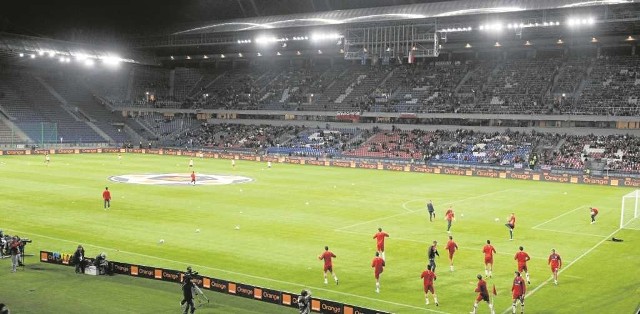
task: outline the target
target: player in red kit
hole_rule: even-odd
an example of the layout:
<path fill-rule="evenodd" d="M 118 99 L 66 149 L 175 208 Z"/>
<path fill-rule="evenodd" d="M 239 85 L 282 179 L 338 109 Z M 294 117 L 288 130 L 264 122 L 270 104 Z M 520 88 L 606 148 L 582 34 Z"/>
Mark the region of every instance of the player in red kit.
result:
<path fill-rule="evenodd" d="M 518 264 L 518 271 L 521 272 L 525 271 L 527 282 L 527 284 L 530 284 L 530 280 L 529 273 L 527 267 L 527 263 L 530 259 L 530 257 L 527 253 L 523 251 L 523 247 L 521 245 L 519 248 L 519 252 L 516 253 L 514 259 L 517 260 Z"/>
<path fill-rule="evenodd" d="M 520 301 L 521 307 L 521 313 L 524 313 L 524 305 L 525 307 L 524 301 L 526 290 L 526 286 L 520 274 L 517 270 L 515 273 L 515 277 L 513 281 L 512 290 L 512 301 L 513 299 L 512 308 L 512 313 L 515 314 L 516 312 L 517 302 Z"/>
<path fill-rule="evenodd" d="M 425 296 L 425 302 L 428 306 L 429 302 L 428 293 L 429 291 L 433 296 L 435 305 L 438 306 L 439 304 L 437 299 L 437 295 L 435 294 L 434 283 L 434 282 L 437 278 L 436 274 L 431 270 L 431 265 L 427 265 L 427 270 L 423 271 L 421 275 L 421 277 L 423 280 L 423 284 Z"/>
<path fill-rule="evenodd" d="M 549 256 L 548 261 L 549 266 L 550 265 L 553 276 L 555 286 L 556 285 L 558 284 L 558 272 L 562 265 L 562 261 L 560 255 L 556 253 L 556 249 L 552 249 L 551 255 Z"/>
<path fill-rule="evenodd" d="M 323 267 L 324 275 L 324 284 L 328 284 L 327 276 L 327 272 L 331 273 L 337 285 L 338 283 L 338 279 L 332 267 L 332 258 L 336 258 L 336 255 L 330 251 L 329 250 L 328 246 L 325 246 L 325 251 L 320 255 L 318 257 L 319 260 L 324 260 L 324 269 Z"/>
<path fill-rule="evenodd" d="M 599 212 L 597 208 L 593 207 L 590 207 L 590 210 L 591 224 L 593 224 L 597 221 L 595 221 L 595 217 L 597 216 Z"/>
<path fill-rule="evenodd" d="M 492 276 L 493 258 L 493 254 L 497 253 L 495 249 L 491 244 L 490 240 L 487 240 L 485 245 L 482 250 L 485 256 L 484 255 L 485 271 L 485 275 L 491 278 Z"/>
<path fill-rule="evenodd" d="M 191 176 L 191 183 L 194 185 L 196 185 L 196 176 L 194 171 L 193 170 L 190 176 Z"/>
<path fill-rule="evenodd" d="M 103 199 L 104 203 L 104 209 L 110 208 L 111 193 L 110 192 L 108 189 L 108 187 L 105 187 L 105 189 L 102 194 Z"/>
<path fill-rule="evenodd" d="M 376 281 L 376 293 L 380 293 L 380 283 L 379 279 L 385 265 L 385 262 L 383 258 L 381 258 L 379 252 L 376 252 L 375 255 L 374 259 L 372 260 L 371 267 L 374 268 L 374 274 Z"/>
<path fill-rule="evenodd" d="M 378 228 L 378 232 L 372 238 L 377 240 L 377 252 L 379 252 L 383 260 L 385 260 L 385 256 L 384 243 L 386 237 L 390 237 L 388 233 L 382 231 L 382 228 Z"/>
<path fill-rule="evenodd" d="M 455 251 L 458 250 L 458 246 L 457 245 L 453 240 L 452 236 L 449 236 L 449 240 L 446 245 L 446 249 L 447 249 L 449 253 L 450 267 L 450 271 L 454 271 L 453 258 Z"/>
<path fill-rule="evenodd" d="M 486 281 L 483 280 L 481 275 L 479 274 L 477 275 L 478 283 L 475 292 L 479 292 L 474 303 L 474 307 L 472 312 L 469 313 L 474 314 L 476 313 L 479 302 L 483 301 L 487 302 L 491 312 L 491 314 L 495 314 L 495 312 L 493 308 L 493 306 L 490 302 L 490 298 L 489 293 L 487 287 Z"/>
<path fill-rule="evenodd" d="M 453 210 L 452 207 L 449 207 L 445 213 L 445 220 L 447 220 L 447 232 L 450 232 L 451 224 L 452 226 L 452 221 L 455 220 L 455 215 Z"/>
<path fill-rule="evenodd" d="M 505 225 L 509 230 L 510 236 L 510 240 L 513 240 L 513 231 L 515 227 L 516 219 L 514 212 L 513 214 L 512 212 L 508 220 L 508 221 Z"/>

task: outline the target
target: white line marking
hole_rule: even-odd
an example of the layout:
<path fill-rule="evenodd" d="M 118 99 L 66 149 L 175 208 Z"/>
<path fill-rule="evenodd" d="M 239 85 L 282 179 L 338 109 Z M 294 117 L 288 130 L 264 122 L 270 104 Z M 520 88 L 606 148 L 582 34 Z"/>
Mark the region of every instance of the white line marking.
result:
<path fill-rule="evenodd" d="M 618 228 L 600 241 L 598 243 L 571 262 L 566 266 L 559 270 L 558 274 L 560 274 L 570 267 L 582 258 L 584 257 L 594 250 L 611 237 L 622 229 Z M 525 297 L 526 299 L 532 295 L 536 292 L 541 288 L 550 282 L 554 277 L 549 277 L 548 279 L 532 290 L 527 293 Z M 506 314 L 510 312 L 512 308 L 510 306 L 501 313 Z"/>
<path fill-rule="evenodd" d="M 563 231 L 551 229 L 541 228 L 531 228 L 533 229 L 543 231 L 553 232 L 560 233 L 575 235 L 586 236 L 598 237 L 600 238 L 605 237 L 604 235 L 600 235 L 587 233 L 576 232 L 568 231 Z"/>
<path fill-rule="evenodd" d="M 347 229 L 377 221 L 384 220 L 416 212 L 424 209 L 426 212 L 426 208 L 422 208 L 414 210 L 409 210 L 405 207 L 405 204 L 413 201 L 408 201 L 402 204 L 403 208 L 409 211 L 388 216 L 381 217 L 366 221 L 361 222 L 354 224 L 334 229 L 334 231 L 342 231 L 343 229 Z M 513 189 L 507 189 L 493 192 L 480 195 L 473 196 L 458 200 L 445 203 L 441 205 L 449 205 L 468 200 L 483 197 L 489 196 L 495 194 L 511 191 Z"/>
<path fill-rule="evenodd" d="M 324 291 L 336 294 L 348 296 L 381 303 L 395 305 L 429 312 L 445 314 L 450 314 L 446 312 L 421 307 L 389 301 L 372 298 L 323 288 L 269 278 L 258 276 L 212 267 L 179 261 L 155 256 L 121 250 L 90 244 L 83 243 L 84 246 L 94 247 L 105 250 L 110 250 L 115 252 L 138 256 L 160 260 L 169 262 L 217 271 L 256 279 L 274 282 L 294 286 L 310 288 L 314 290 Z M 5 229 L 21 234 L 26 234 L 59 241 L 77 244 L 78 241 L 69 240 L 42 235 L 30 232 L 26 232 L 13 229 Z"/>
<path fill-rule="evenodd" d="M 552 218 L 537 225 L 531 228 L 535 229 L 543 225 L 560 218 L 573 212 L 579 209 L 581 209 L 587 207 L 584 205 L 582 205 L 574 209 L 564 213 L 558 216 Z"/>

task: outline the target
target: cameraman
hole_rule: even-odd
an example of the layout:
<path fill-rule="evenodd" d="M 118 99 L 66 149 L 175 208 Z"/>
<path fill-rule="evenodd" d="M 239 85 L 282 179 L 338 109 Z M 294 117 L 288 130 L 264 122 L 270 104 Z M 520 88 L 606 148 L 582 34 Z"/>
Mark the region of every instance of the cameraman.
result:
<path fill-rule="evenodd" d="M 19 266 L 20 260 L 20 250 L 21 242 L 18 236 L 14 236 L 11 240 L 10 244 L 9 245 L 9 251 L 11 256 L 12 266 L 12 272 L 16 272 L 17 267 Z"/>
<path fill-rule="evenodd" d="M 311 297 L 311 293 L 310 292 L 306 290 L 302 290 L 299 296 L 298 297 L 297 302 L 300 314 L 309 314 L 310 312 Z"/>
<path fill-rule="evenodd" d="M 98 270 L 98 274 L 101 275 L 106 275 L 110 274 L 109 266 L 109 262 L 106 259 L 106 254 L 103 252 L 96 256 L 96 257 L 94 261 L 94 265 Z"/>

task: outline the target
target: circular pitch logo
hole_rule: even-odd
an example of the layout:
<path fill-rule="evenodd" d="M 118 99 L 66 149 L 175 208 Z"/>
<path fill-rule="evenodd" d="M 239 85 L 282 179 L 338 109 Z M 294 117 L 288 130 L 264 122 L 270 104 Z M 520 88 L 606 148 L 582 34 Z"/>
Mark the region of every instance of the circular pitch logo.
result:
<path fill-rule="evenodd" d="M 191 173 L 171 173 L 169 174 L 137 174 L 113 176 L 109 177 L 109 180 L 114 182 L 125 183 L 151 185 L 187 185 L 191 183 Z M 253 179 L 247 177 L 231 175 L 196 174 L 196 185 L 223 185 L 244 183 L 253 181 Z"/>

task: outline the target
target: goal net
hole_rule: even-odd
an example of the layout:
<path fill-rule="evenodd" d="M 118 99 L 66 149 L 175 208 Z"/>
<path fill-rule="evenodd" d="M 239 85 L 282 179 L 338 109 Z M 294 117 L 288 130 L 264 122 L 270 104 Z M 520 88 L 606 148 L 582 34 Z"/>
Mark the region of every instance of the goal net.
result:
<path fill-rule="evenodd" d="M 622 199 L 621 211 L 620 226 L 621 229 L 635 229 L 640 230 L 640 219 L 638 219 L 639 214 L 640 198 L 640 190 L 636 190 L 623 196 Z"/>

